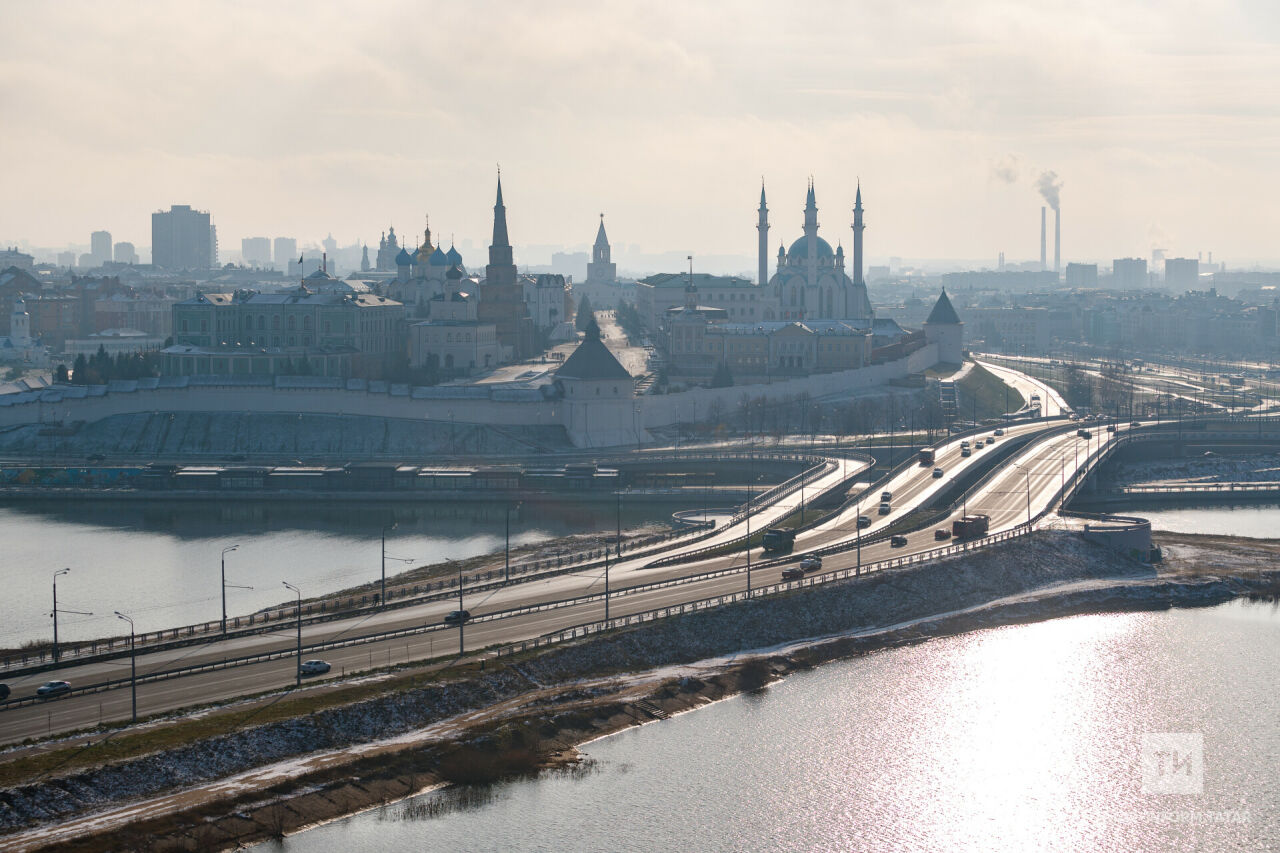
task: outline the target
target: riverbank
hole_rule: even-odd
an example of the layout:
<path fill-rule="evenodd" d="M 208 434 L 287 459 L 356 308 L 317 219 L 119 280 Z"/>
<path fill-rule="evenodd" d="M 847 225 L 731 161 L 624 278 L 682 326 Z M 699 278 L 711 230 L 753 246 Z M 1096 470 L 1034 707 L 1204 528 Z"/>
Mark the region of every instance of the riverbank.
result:
<path fill-rule="evenodd" d="M 265 725 L 249 723 L 224 735 L 146 756 L 36 779 L 0 793 L 0 821 L 11 834 L 5 846 L 14 850 L 221 849 L 286 832 L 417 792 L 444 781 L 472 781 L 571 762 L 577 743 L 761 686 L 789 672 L 834 660 L 975 629 L 1079 613 L 1211 605 L 1243 595 L 1275 595 L 1280 575 L 1274 568 L 1280 544 L 1222 537 L 1161 537 L 1170 563 L 1158 572 L 1126 561 L 1065 531 L 1045 531 L 1028 540 L 924 566 L 679 617 L 518 659 L 484 674 L 453 672 L 430 684 L 387 685 L 384 695 Z"/>

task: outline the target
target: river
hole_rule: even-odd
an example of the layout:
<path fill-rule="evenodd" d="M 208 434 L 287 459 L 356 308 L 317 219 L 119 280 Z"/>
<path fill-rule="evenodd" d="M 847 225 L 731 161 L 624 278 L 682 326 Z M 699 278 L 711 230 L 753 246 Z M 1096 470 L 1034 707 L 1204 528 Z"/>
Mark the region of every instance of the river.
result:
<path fill-rule="evenodd" d="M 112 614 L 116 609 L 133 616 L 140 632 L 219 618 L 221 549 L 239 545 L 225 557 L 228 584 L 253 587 L 228 589 L 228 614 L 244 614 L 288 599 L 281 582 L 288 579 L 310 597 L 343 589 L 379 578 L 382 526 L 395 524 L 387 533 L 388 576 L 410 567 L 502 551 L 505 539 L 505 503 L 438 504 L 246 501 L 182 503 L 82 500 L 0 504 L 0 575 L 6 584 L 6 618 L 0 628 L 0 646 L 12 647 L 37 638 L 51 638 L 52 574 L 66 566 L 72 571 L 58 579 L 59 639 L 85 639 L 120 634 L 126 626 Z M 512 548 L 573 534 L 612 529 L 616 522 L 613 503 L 554 500 L 524 503 L 510 515 Z M 660 502 L 623 503 L 623 528 L 668 520 L 679 506 Z"/>
<path fill-rule="evenodd" d="M 1238 602 L 1208 609 L 1080 616 L 980 631 L 882 652 L 796 674 L 761 691 L 596 741 L 583 748 L 597 769 L 584 777 L 560 774 L 496 785 L 481 802 L 424 818 L 422 804 L 442 797 L 438 792 L 329 824 L 257 849 L 262 853 L 329 853 L 364 851 L 831 850 L 1083 851 L 1246 850 L 1280 849 L 1280 700 L 1280 617 L 1273 606 Z M 1181 765 L 1170 764 L 1169 744 L 1143 738 L 1171 732 Z M 1196 785 L 1201 793 L 1156 793 L 1163 785 Z M 1185 760 L 1200 744 L 1201 763 Z M 1144 780 L 1143 757 L 1154 763 Z"/>

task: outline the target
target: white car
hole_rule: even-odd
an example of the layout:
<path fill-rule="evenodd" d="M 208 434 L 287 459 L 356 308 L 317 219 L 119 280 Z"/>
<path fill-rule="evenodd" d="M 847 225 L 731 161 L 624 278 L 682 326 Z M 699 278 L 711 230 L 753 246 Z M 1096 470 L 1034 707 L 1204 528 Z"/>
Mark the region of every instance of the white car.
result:
<path fill-rule="evenodd" d="M 300 667 L 300 672 L 304 675 L 315 675 L 327 673 L 331 670 L 331 666 L 328 662 L 321 660 L 316 659 L 303 662 Z"/>
<path fill-rule="evenodd" d="M 803 571 L 813 571 L 821 568 L 822 564 L 822 560 L 820 556 L 816 555 L 809 555 L 801 559 L 799 566 Z"/>
<path fill-rule="evenodd" d="M 47 682 L 36 689 L 36 696 L 39 698 L 50 698 L 69 693 L 71 690 L 71 686 L 69 682 L 61 680 Z"/>

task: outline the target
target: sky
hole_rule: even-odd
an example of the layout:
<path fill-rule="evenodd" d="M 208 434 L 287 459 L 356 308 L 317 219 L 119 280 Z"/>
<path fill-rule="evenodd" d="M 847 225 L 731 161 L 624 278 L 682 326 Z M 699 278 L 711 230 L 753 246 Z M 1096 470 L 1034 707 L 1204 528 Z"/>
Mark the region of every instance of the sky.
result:
<path fill-rule="evenodd" d="M 381 2 L 36 2 L 0 0 L 7 47 L 0 54 L 0 154 L 8 203 L 0 206 L 0 244 L 83 245 L 97 228 L 142 246 L 150 244 L 150 212 L 178 203 L 212 211 L 225 257 L 247 235 L 375 244 L 388 224 L 419 237 L 427 214 L 435 236 L 489 245 L 495 174 L 500 163 L 513 244 L 585 248 L 603 211 L 620 267 L 628 266 L 621 248 L 741 257 L 753 268 L 760 182 L 769 190 L 772 250 L 799 237 L 806 181 L 814 178 L 823 237 L 848 246 L 855 184 L 863 187 L 868 263 L 889 257 L 1030 260 L 1039 254 L 1039 178 L 1051 171 L 1062 195 L 1063 261 L 1206 252 L 1233 266 L 1280 262 L 1280 49 L 1280 4 L 1270 0 L 1155 0 L 808 2 Z"/>

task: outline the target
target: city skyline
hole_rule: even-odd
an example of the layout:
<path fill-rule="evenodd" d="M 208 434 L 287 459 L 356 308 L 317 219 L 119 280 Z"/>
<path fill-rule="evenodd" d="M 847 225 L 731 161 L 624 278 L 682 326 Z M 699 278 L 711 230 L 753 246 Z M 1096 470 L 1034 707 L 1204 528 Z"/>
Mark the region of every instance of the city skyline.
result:
<path fill-rule="evenodd" d="M 755 203 L 762 174 L 768 185 L 774 242 L 799 236 L 806 181 L 813 175 L 824 232 L 848 244 L 855 183 L 861 178 L 867 206 L 867 257 L 1035 260 L 1038 253 L 1041 176 L 1052 171 L 1062 186 L 1063 261 L 1206 253 L 1237 267 L 1276 261 L 1269 237 L 1280 225 L 1280 212 L 1252 201 L 1280 188 L 1272 140 L 1280 125 L 1272 86 L 1279 15 L 1261 3 L 1190 3 L 1174 16 L 1152 2 L 1031 9 L 989 2 L 957 9 L 923 2 L 855 11 L 830 3 L 777 16 L 766 6 L 704 4 L 663 18 L 638 5 L 600 9 L 564 4 L 532 11 L 498 4 L 487 10 L 377 3 L 356 13 L 330 6 L 278 4 L 266 9 L 195 4 L 138 17 L 130 3 L 26 9 L 12 21 L 15 35 L 0 93 L 24 129 L 0 142 L 21 207 L 0 215 L 0 240 L 58 247 L 105 228 L 119 240 L 146 246 L 150 213 L 180 203 L 211 212 L 228 256 L 244 237 L 297 236 L 302 244 L 334 234 L 340 245 L 375 242 L 387 224 L 418 238 L 426 215 L 436 236 L 487 245 L 488 198 L 497 164 L 503 165 L 514 245 L 587 246 L 602 209 L 616 243 L 647 250 L 740 256 L 752 267 Z M 55 31 L 62 51 L 42 49 Z M 476 24 L 502 18 L 501 29 Z"/>

